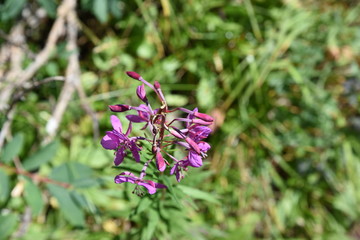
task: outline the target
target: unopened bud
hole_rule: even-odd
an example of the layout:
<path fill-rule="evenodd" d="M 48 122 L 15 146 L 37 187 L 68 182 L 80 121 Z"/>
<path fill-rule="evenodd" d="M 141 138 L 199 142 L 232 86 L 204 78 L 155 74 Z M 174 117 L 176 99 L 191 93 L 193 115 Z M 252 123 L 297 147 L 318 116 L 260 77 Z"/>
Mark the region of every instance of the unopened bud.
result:
<path fill-rule="evenodd" d="M 139 80 L 141 77 L 138 73 L 130 71 L 127 71 L 126 74 L 130 77 L 134 79 Z"/>
<path fill-rule="evenodd" d="M 160 89 L 161 87 L 160 83 L 157 81 L 155 81 L 154 84 L 155 89 Z"/>
<path fill-rule="evenodd" d="M 182 139 L 186 138 L 185 137 L 185 136 L 181 134 L 181 133 L 174 129 L 169 128 L 171 129 L 169 129 L 170 134 L 171 134 L 176 137 Z"/>
<path fill-rule="evenodd" d="M 136 90 L 137 95 L 142 101 L 146 103 L 148 101 L 146 95 L 145 87 L 143 83 L 142 85 L 141 85 L 137 87 L 137 92 Z"/>
<path fill-rule="evenodd" d="M 124 105 L 121 104 L 117 105 L 110 105 L 108 106 L 111 111 L 114 112 L 122 112 L 130 110 L 132 108 L 128 105 Z"/>
<path fill-rule="evenodd" d="M 191 138 L 187 137 L 186 136 L 185 140 L 191 147 L 196 153 L 200 154 L 200 152 L 201 152 L 199 147 Z"/>
<path fill-rule="evenodd" d="M 213 123 L 211 122 L 205 121 L 201 119 L 193 119 L 192 122 L 196 124 L 204 125 L 207 126 L 205 125 L 210 125 Z"/>
<path fill-rule="evenodd" d="M 160 151 L 158 150 L 156 154 L 156 162 L 158 170 L 162 172 L 165 170 L 166 166 L 165 161 Z"/>
<path fill-rule="evenodd" d="M 208 122 L 213 122 L 213 118 L 210 116 L 206 114 L 198 112 L 196 112 L 195 111 L 194 116 Z"/>

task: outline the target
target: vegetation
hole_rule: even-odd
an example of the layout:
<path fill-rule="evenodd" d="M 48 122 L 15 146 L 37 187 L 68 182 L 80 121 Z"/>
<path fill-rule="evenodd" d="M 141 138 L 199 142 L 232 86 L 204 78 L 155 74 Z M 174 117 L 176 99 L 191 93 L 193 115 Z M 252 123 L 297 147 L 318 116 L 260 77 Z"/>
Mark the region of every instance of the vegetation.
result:
<path fill-rule="evenodd" d="M 315 0 L 218 0 L 156 1 L 80 0 L 75 8 L 73 0 L 5 0 L 0 5 L 0 122 L 2 127 L 0 137 L 0 239 L 175 239 L 356 239 L 360 237 L 360 115 L 360 67 L 360 7 L 356 1 Z M 127 77 L 124 71 L 136 71 L 151 83 L 159 81 L 170 107 L 185 106 L 190 109 L 196 108 L 216 118 L 212 133 L 208 138 L 211 148 L 202 168 L 193 168 L 179 184 L 174 176 L 156 176 L 170 188 L 141 198 L 131 193 L 134 186 L 128 183 L 114 184 L 114 176 L 124 171 L 142 171 L 129 161 L 113 168 L 113 153 L 101 148 L 100 141 L 110 126 L 108 105 L 119 104 L 139 105 L 135 92 L 138 82 Z M 52 46 L 50 36 L 56 24 L 61 27 Z M 156 95 L 150 92 L 147 98 L 156 103 Z M 61 103 L 65 103 L 63 111 L 59 110 Z"/>

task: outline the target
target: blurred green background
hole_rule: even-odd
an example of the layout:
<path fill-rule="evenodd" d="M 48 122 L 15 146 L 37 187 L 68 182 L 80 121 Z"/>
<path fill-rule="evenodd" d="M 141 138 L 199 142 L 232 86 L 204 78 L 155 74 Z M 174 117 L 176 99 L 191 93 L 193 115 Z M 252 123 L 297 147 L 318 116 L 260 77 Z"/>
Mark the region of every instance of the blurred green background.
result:
<path fill-rule="evenodd" d="M 82 0 L 77 2 L 76 12 L 79 31 L 76 50 L 79 54 L 81 84 L 87 97 L 86 106 L 92 109 L 99 121 L 99 136 L 94 136 L 93 119 L 85 109 L 78 94 L 74 94 L 66 109 L 55 137 L 46 143 L 48 135 L 46 128 L 64 85 L 62 81 L 52 81 L 24 93 L 12 107 L 17 106 L 0 157 L 0 239 L 276 239 L 360 239 L 360 97 L 360 6 L 357 0 L 169 0 L 155 1 Z M 130 160 L 119 169 L 112 168 L 113 155 L 99 144 L 102 135 L 110 128 L 108 104 L 140 105 L 135 93 L 138 82 L 128 78 L 124 71 L 137 71 L 150 82 L 159 81 L 170 106 L 199 107 L 200 111 L 211 115 L 217 120 L 209 140 L 212 147 L 202 169 L 192 169 L 179 185 L 173 177 L 162 176 L 162 180 L 170 190 L 141 198 L 131 194 L 133 184 L 115 185 L 112 178 L 121 171 L 137 167 Z M 33 55 L 39 53 L 46 43 L 49 32 L 55 21 L 60 0 L 4 0 L 0 6 L 0 45 L 16 45 L 7 37 L 17 24 L 23 23 L 27 52 L 21 64 L 24 69 L 34 61 Z M 65 75 L 70 52 L 66 50 L 67 37 L 60 37 L 48 60 L 35 72 L 32 83 L 49 77 Z M 12 67 L 11 63 L 0 59 L 1 76 Z M 0 113 L 0 125 L 7 123 L 7 110 Z M 11 78 L 1 77 L 0 88 L 10 84 Z M 28 12 L 37 17 L 34 26 L 26 16 Z M 151 101 L 155 101 L 155 96 L 149 91 Z"/>

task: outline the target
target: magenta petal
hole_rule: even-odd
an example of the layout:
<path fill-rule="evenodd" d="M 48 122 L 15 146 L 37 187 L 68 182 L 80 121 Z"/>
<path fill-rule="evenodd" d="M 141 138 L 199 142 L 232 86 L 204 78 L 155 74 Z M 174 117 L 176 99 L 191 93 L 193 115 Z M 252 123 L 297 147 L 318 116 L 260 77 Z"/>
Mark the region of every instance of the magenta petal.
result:
<path fill-rule="evenodd" d="M 135 184 L 138 179 L 137 177 L 131 176 L 134 174 L 130 175 L 125 175 L 119 174 L 121 175 L 117 175 L 114 180 L 115 183 L 118 184 L 126 182 L 129 182 Z"/>
<path fill-rule="evenodd" d="M 193 151 L 189 151 L 188 157 L 189 163 L 190 161 L 190 166 L 194 167 L 198 167 L 202 166 L 202 160 L 200 155 Z"/>
<path fill-rule="evenodd" d="M 166 165 L 163 157 L 160 151 L 159 150 L 156 154 L 156 162 L 158 170 L 162 172 L 166 169 Z"/>
<path fill-rule="evenodd" d="M 203 126 L 196 126 L 191 128 L 190 127 L 189 137 L 193 139 L 195 142 L 200 141 L 200 140 L 208 137 L 212 130 L 210 128 Z"/>
<path fill-rule="evenodd" d="M 201 151 L 202 152 L 206 152 L 212 147 L 206 142 L 202 142 L 204 141 L 200 142 L 199 141 L 198 145 Z"/>
<path fill-rule="evenodd" d="M 123 161 L 126 155 L 126 153 L 124 147 L 121 148 L 117 151 L 115 156 L 114 161 L 115 166 L 116 166 L 120 165 Z"/>
<path fill-rule="evenodd" d="M 170 173 L 172 176 L 174 174 L 177 169 L 177 164 L 173 164 L 175 165 L 171 168 Z"/>
<path fill-rule="evenodd" d="M 116 149 L 119 145 L 119 137 L 114 134 L 111 132 L 107 132 L 107 134 L 102 138 L 101 143 L 101 144 L 105 149 L 112 150 Z"/>
<path fill-rule="evenodd" d="M 203 125 L 210 125 L 213 123 L 211 122 L 205 121 L 201 119 L 192 119 L 192 123 Z"/>
<path fill-rule="evenodd" d="M 145 120 L 141 117 L 137 115 L 127 115 L 126 117 L 129 121 L 137 123 L 142 122 L 146 122 L 146 120 Z"/>
<path fill-rule="evenodd" d="M 137 183 L 138 185 L 143 186 L 148 190 L 149 194 L 153 194 L 157 192 L 156 191 L 155 183 L 149 180 L 145 181 L 147 182 L 141 182 Z"/>
<path fill-rule="evenodd" d="M 186 137 L 185 140 L 191 147 L 196 153 L 200 154 L 200 149 L 198 145 L 196 145 L 198 144 L 194 142 L 194 140 L 190 139 L 192 138 Z"/>
<path fill-rule="evenodd" d="M 139 148 L 134 141 L 131 141 L 130 144 L 130 149 L 134 158 L 137 161 L 135 162 L 140 162 L 140 156 L 139 152 L 140 150 Z"/>
<path fill-rule="evenodd" d="M 122 133 L 122 125 L 120 120 L 117 116 L 113 115 L 111 115 L 110 119 L 114 130 L 120 133 Z"/>

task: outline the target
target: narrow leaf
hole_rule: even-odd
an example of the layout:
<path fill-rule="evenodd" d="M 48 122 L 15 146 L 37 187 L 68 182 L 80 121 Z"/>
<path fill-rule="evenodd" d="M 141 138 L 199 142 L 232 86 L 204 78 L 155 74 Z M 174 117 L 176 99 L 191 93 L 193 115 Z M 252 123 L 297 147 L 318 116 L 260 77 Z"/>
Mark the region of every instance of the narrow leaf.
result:
<path fill-rule="evenodd" d="M 56 185 L 52 184 L 48 184 L 47 186 L 52 196 L 54 196 L 58 201 L 60 206 L 60 210 L 64 215 L 65 219 L 66 219 L 74 226 L 84 226 L 85 223 L 85 219 L 84 214 L 81 208 L 75 203 L 68 190 Z"/>
<path fill-rule="evenodd" d="M 40 167 L 41 165 L 46 163 L 53 159 L 59 146 L 59 142 L 56 140 L 43 147 L 32 155 L 24 160 L 23 165 L 24 169 L 30 171 Z"/>
<path fill-rule="evenodd" d="M 41 212 L 44 206 L 44 202 L 42 197 L 40 189 L 29 179 L 27 178 L 25 178 L 25 183 L 24 196 L 27 203 L 30 207 L 32 210 L 33 215 L 38 216 Z"/>
<path fill-rule="evenodd" d="M 5 163 L 9 163 L 14 157 L 18 156 L 18 155 L 22 149 L 24 141 L 24 137 L 22 133 L 17 133 L 11 141 L 5 146 L 3 151 L 1 157 L 0 161 Z"/>

